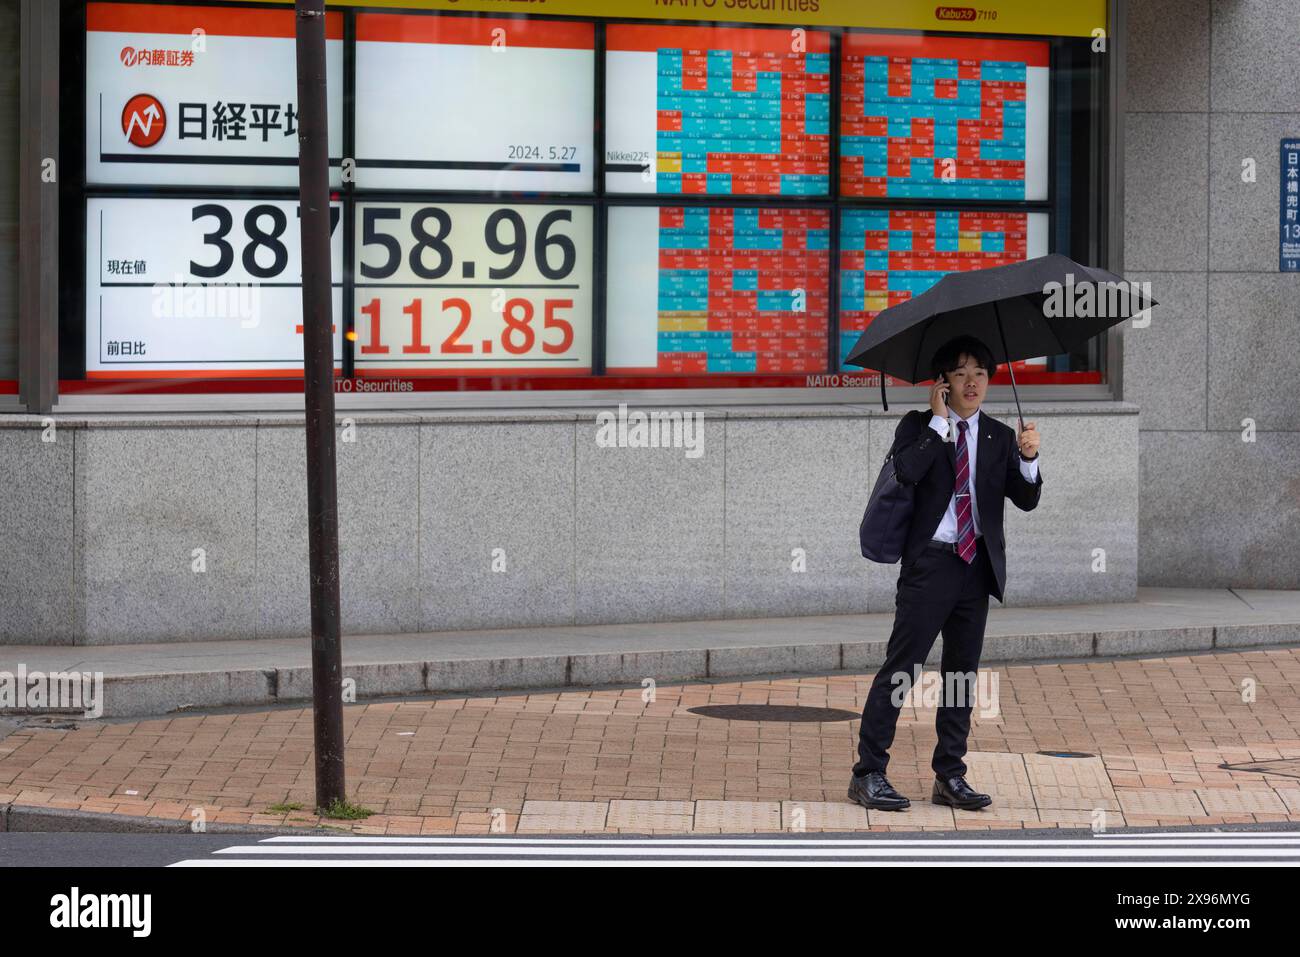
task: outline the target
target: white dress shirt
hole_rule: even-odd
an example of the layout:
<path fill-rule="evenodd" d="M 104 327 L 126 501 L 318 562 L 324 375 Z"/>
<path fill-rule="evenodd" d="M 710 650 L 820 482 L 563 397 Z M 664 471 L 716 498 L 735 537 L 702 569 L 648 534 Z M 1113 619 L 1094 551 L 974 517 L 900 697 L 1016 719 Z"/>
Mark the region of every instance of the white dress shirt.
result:
<path fill-rule="evenodd" d="M 974 494 L 978 443 L 979 408 L 964 420 L 967 422 L 966 441 L 969 466 L 969 481 L 971 510 L 975 536 L 982 535 L 976 498 Z M 955 543 L 957 539 L 957 497 L 955 491 L 932 538 L 947 542 Z M 933 414 L 929 426 L 947 441 L 950 433 L 956 436 L 956 422 L 961 418 L 949 407 L 947 418 Z M 1039 456 L 1028 462 L 1019 456 L 1018 445 L 1016 451 L 1022 476 L 1031 483 L 1037 482 Z"/>

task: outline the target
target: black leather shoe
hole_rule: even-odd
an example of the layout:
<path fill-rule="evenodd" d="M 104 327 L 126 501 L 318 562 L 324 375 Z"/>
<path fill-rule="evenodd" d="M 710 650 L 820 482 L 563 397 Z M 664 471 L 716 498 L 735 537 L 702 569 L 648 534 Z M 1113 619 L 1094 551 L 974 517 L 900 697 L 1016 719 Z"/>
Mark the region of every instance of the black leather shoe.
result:
<path fill-rule="evenodd" d="M 882 771 L 872 771 L 861 777 L 853 776 L 848 789 L 849 799 L 869 809 L 892 811 L 900 811 L 910 807 L 910 800 L 896 791 L 888 782 Z"/>
<path fill-rule="evenodd" d="M 932 793 L 932 803 L 961 809 L 974 810 L 989 806 L 992 802 L 991 796 L 976 791 L 968 784 L 963 776 L 959 775 L 945 778 L 937 776 Z"/>

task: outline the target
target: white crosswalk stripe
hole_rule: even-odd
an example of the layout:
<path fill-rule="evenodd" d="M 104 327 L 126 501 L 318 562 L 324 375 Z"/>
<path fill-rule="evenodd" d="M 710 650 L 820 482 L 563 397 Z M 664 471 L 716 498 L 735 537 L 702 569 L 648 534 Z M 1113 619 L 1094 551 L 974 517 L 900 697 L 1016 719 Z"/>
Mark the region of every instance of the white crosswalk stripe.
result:
<path fill-rule="evenodd" d="M 736 864 L 798 866 L 881 864 L 896 866 L 943 866 L 967 861 L 985 866 L 1204 866 L 1300 866 L 1300 832 L 1194 832 L 1100 834 L 1081 838 L 897 838 L 715 837 L 624 838 L 609 836 L 544 837 L 488 836 L 443 837 L 291 835 L 221 848 L 208 857 L 178 861 L 173 867 L 320 867 L 521 866 L 710 866 Z"/>

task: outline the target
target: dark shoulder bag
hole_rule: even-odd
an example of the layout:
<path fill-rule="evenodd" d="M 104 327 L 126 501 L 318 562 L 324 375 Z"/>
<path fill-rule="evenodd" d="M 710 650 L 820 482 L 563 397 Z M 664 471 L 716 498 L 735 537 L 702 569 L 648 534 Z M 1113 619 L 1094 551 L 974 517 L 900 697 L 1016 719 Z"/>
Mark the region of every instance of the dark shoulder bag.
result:
<path fill-rule="evenodd" d="M 905 544 L 914 507 L 915 486 L 902 484 L 896 476 L 894 458 L 895 448 L 891 447 L 874 486 L 860 525 L 860 546 L 863 557 L 875 562 L 893 564 L 900 560 Z"/>

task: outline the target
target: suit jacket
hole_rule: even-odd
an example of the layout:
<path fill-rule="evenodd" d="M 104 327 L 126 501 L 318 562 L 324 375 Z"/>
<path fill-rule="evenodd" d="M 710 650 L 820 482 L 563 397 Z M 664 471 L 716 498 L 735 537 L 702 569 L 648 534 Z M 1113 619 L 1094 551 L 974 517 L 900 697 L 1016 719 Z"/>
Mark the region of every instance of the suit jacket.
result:
<path fill-rule="evenodd" d="M 956 442 L 943 440 L 929 425 L 933 412 L 928 408 L 908 411 L 896 429 L 894 450 L 895 473 L 904 484 L 916 486 L 913 514 L 902 556 L 903 564 L 916 559 L 933 536 L 953 496 L 956 479 Z M 980 409 L 974 486 L 980 526 L 996 579 L 992 593 L 1001 603 L 1005 587 L 1005 540 L 1003 527 L 1004 499 L 1009 499 L 1022 511 L 1032 511 L 1038 504 L 1042 482 L 1041 466 L 1037 482 L 1031 483 L 1020 473 L 1020 457 L 1014 429 Z"/>

